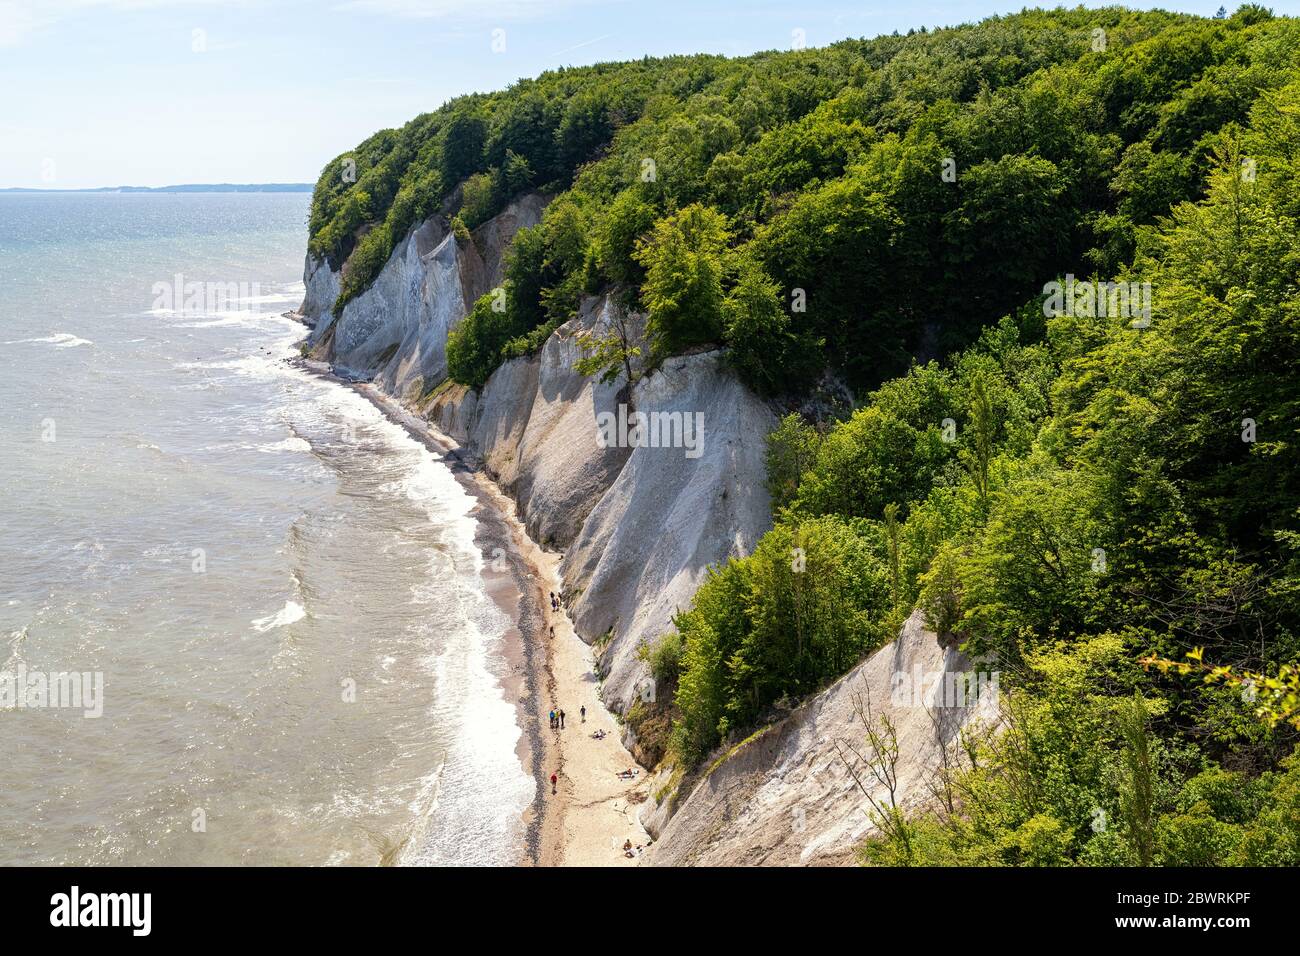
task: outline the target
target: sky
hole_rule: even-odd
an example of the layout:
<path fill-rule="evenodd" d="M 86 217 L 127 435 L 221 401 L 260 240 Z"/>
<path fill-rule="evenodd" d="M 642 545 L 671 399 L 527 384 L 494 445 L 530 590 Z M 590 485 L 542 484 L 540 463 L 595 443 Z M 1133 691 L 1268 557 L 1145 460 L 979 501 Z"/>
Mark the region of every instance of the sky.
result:
<path fill-rule="evenodd" d="M 1027 5 L 1009 0 L 922 0 L 918 3 L 802 0 L 352 0 L 0 0 L 0 187 L 77 188 L 219 182 L 314 182 L 323 165 L 380 128 L 398 126 L 462 93 L 499 89 L 550 68 L 653 55 L 702 52 L 738 55 L 790 46 L 799 35 L 809 47 L 857 37 L 970 22 Z M 1212 16 L 1222 0 L 1171 0 L 1161 7 Z M 1300 0 L 1265 1 L 1277 13 L 1300 13 Z"/>

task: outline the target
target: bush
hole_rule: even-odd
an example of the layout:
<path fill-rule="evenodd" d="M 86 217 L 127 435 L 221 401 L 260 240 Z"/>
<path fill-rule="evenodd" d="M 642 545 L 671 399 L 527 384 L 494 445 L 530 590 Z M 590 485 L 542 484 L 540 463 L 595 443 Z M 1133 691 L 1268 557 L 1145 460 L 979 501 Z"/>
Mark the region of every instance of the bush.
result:
<path fill-rule="evenodd" d="M 822 436 L 813 426 L 806 424 L 798 414 L 792 413 L 785 416 L 767 438 L 766 466 L 767 484 L 774 512 L 778 512 L 795 500 L 805 474 L 815 463 Z"/>
<path fill-rule="evenodd" d="M 866 528 L 829 515 L 794 526 L 779 525 L 764 537 L 752 556 L 712 573 L 698 593 L 693 608 L 674 619 L 684 644 L 676 702 L 681 713 L 674 747 L 687 763 L 700 758 L 733 730 L 751 726 L 763 710 L 784 697 L 798 697 L 818 689 L 887 639 L 888 577 L 881 541 Z"/>
<path fill-rule="evenodd" d="M 799 387 L 813 378 L 822 365 L 822 341 L 793 331 L 791 319 L 783 307 L 779 289 L 756 261 L 746 257 L 741 260 L 738 279 L 723 303 L 723 319 L 730 363 L 749 386 L 761 395 L 773 395 Z"/>
<path fill-rule="evenodd" d="M 498 199 L 493 176 L 487 173 L 479 173 L 469 177 L 463 184 L 462 203 L 458 217 L 470 231 L 491 218 L 498 211 Z"/>
<path fill-rule="evenodd" d="M 477 300 L 472 310 L 449 335 L 446 350 L 449 376 L 457 382 L 476 388 L 482 387 L 501 361 L 502 351 L 513 331 L 507 313 L 495 309 L 496 296 L 490 293 Z"/>
<path fill-rule="evenodd" d="M 661 359 L 697 344 L 716 343 L 722 339 L 723 326 L 722 257 L 728 238 L 725 219 L 720 213 L 699 204 L 694 204 L 655 224 L 649 238 L 637 246 L 636 260 L 647 270 L 641 297 L 647 311 L 647 331 L 655 357 Z"/>
<path fill-rule="evenodd" d="M 680 632 L 673 631 L 665 634 L 651 644 L 643 644 L 638 650 L 638 657 L 648 663 L 651 674 L 658 687 L 670 689 L 676 686 L 680 673 L 683 650 L 683 641 Z"/>

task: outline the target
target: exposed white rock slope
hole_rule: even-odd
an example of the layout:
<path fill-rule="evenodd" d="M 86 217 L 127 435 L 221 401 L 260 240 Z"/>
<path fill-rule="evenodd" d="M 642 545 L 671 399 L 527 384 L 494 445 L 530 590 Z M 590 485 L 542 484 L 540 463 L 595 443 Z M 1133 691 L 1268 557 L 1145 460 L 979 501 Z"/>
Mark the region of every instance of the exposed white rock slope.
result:
<path fill-rule="evenodd" d="M 541 544 L 566 551 L 561 568 L 569 608 L 579 632 L 588 642 L 610 636 L 601 658 L 608 706 L 625 712 L 646 672 L 636 648 L 669 629 L 674 612 L 689 605 L 709 566 L 748 552 L 771 524 L 770 506 L 765 487 L 764 438 L 775 424 L 773 413 L 724 366 L 720 351 L 678 357 L 635 385 L 630 404 L 639 412 L 690 415 L 704 423 L 699 457 L 688 457 L 682 447 L 601 447 L 597 440 L 597 415 L 628 401 L 625 376 L 608 385 L 573 371 L 581 331 L 604 332 L 618 316 L 606 298 L 586 299 L 577 318 L 554 332 L 537 355 L 504 363 L 479 391 L 450 386 L 423 402 L 446 377 L 446 338 L 478 297 L 500 282 L 505 250 L 518 229 L 539 221 L 545 200 L 530 194 L 474 231 L 472 244 L 459 243 L 437 216 L 422 224 L 400 243 L 371 287 L 333 315 L 340 277 L 324 263 L 308 259 L 303 314 L 315 326 L 309 342 L 343 374 L 370 379 L 383 391 L 422 410 L 436 425 L 479 457 L 504 490 L 514 498 L 530 534 Z"/>
<path fill-rule="evenodd" d="M 642 673 L 635 655 L 640 644 L 670 630 L 672 615 L 689 607 L 710 566 L 749 553 L 772 523 L 765 479 L 765 436 L 777 425 L 774 415 L 723 365 L 721 352 L 711 352 L 669 359 L 658 372 L 638 383 L 634 391 L 634 408 L 647 414 L 694 414 L 703 427 L 701 455 L 690 459 L 681 448 L 635 447 L 606 494 L 595 505 L 561 564 L 567 592 L 578 594 L 570 609 L 579 632 L 588 635 L 613 634 L 602 660 L 606 669 L 605 700 L 621 711 L 629 707 Z"/>
<path fill-rule="evenodd" d="M 643 805 L 642 822 L 658 839 L 647 859 L 652 865 L 756 865 L 843 864 L 853 862 L 853 850 L 872 830 L 871 807 L 850 772 L 850 765 L 881 806 L 888 804 L 887 792 L 846 744 L 864 758 L 870 753 L 861 717 L 869 698 L 873 715 L 887 715 L 896 728 L 900 759 L 897 768 L 897 800 L 905 808 L 932 800 L 928 785 L 942 765 L 942 748 L 955 749 L 963 727 L 990 726 L 996 719 L 996 693 L 988 690 L 975 702 L 937 699 L 934 707 L 913 699 L 905 684 L 894 697 L 896 675 L 962 674 L 981 669 L 953 647 L 944 645 L 923 625 L 919 611 L 907 621 L 897 640 L 882 648 L 838 682 L 726 757 L 678 803 L 670 818 L 669 798 Z"/>
<path fill-rule="evenodd" d="M 371 286 L 347 304 L 338 316 L 333 315 L 333 303 L 337 296 L 341 278 L 324 263 L 309 258 L 305 271 L 306 296 L 301 311 L 314 326 L 310 341 L 343 374 L 373 380 L 378 387 L 399 399 L 413 401 L 446 378 L 446 337 L 467 313 L 474 301 L 501 281 L 504 251 L 519 228 L 534 225 L 540 218 L 545 199 L 532 193 L 517 200 L 501 214 L 475 231 L 471 244 L 459 243 L 440 215 L 425 221 L 400 242 Z"/>
<path fill-rule="evenodd" d="M 308 256 L 304 271 L 305 298 L 298 311 L 314 326 L 327 325 L 332 321 L 332 309 L 340 290 L 340 274 L 331 269 L 327 261 Z"/>
<path fill-rule="evenodd" d="M 554 332 L 537 357 L 510 361 L 497 370 L 479 393 L 453 388 L 437 398 L 428 414 L 441 429 L 478 453 L 501 486 L 515 498 L 531 535 L 544 544 L 565 550 L 561 571 L 571 616 L 579 633 L 589 641 L 611 635 L 601 657 L 606 704 L 620 713 L 629 707 L 646 670 L 637 657 L 637 647 L 670 629 L 673 613 L 688 606 L 710 566 L 749 552 L 772 522 L 765 484 L 765 437 L 775 424 L 774 414 L 725 367 L 719 351 L 675 358 L 634 386 L 631 407 L 640 412 L 691 415 L 703 425 L 699 457 L 688 457 L 684 447 L 602 447 L 597 437 L 597 414 L 617 412 L 625 377 L 607 386 L 573 371 L 579 332 L 602 332 L 613 319 L 613 306 L 604 298 L 586 302 L 579 317 Z"/>

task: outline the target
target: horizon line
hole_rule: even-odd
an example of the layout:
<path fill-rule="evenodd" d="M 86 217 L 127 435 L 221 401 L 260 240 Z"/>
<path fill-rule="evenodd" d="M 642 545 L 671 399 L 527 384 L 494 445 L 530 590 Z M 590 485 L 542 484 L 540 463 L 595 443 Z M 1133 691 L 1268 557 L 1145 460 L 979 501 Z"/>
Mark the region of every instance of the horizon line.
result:
<path fill-rule="evenodd" d="M 223 183 L 184 183 L 160 186 L 139 186 L 123 185 L 87 187 L 32 187 L 22 186 L 0 187 L 0 193 L 66 193 L 111 192 L 220 191 L 261 191 L 298 192 L 314 190 L 315 183 L 290 182 L 240 183 L 221 182 Z"/>

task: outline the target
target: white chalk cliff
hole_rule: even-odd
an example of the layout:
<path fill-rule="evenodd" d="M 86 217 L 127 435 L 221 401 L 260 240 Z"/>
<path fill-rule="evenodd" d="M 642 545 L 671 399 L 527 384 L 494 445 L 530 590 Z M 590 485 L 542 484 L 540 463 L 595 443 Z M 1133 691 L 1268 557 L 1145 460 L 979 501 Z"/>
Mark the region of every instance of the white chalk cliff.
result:
<path fill-rule="evenodd" d="M 521 518 L 537 542 L 565 552 L 562 570 L 570 614 L 584 640 L 609 639 L 601 658 L 606 704 L 625 712 L 646 673 L 636 648 L 668 630 L 676 610 L 687 608 L 710 566 L 747 553 L 772 523 L 765 485 L 764 438 L 776 423 L 774 414 L 726 368 L 718 351 L 673 358 L 634 385 L 630 403 L 638 412 L 691 414 L 703 426 L 698 458 L 679 447 L 600 447 L 596 414 L 617 412 L 626 377 L 606 385 L 574 371 L 580 331 L 602 331 L 616 308 L 605 296 L 584 300 L 579 316 L 553 333 L 537 355 L 505 362 L 478 391 L 452 386 L 433 392 L 446 378 L 446 339 L 477 299 L 501 282 L 502 257 L 516 231 L 539 221 L 543 199 L 529 194 L 474 231 L 472 244 L 458 241 L 437 216 L 420 225 L 399 244 L 372 285 L 335 316 L 331 310 L 340 280 L 324 261 L 308 259 L 303 315 L 313 326 L 309 343 L 342 374 L 373 381 L 381 390 L 419 409 L 440 429 L 479 456 L 502 488 L 516 500 Z"/>
<path fill-rule="evenodd" d="M 609 385 L 574 372 L 580 332 L 600 332 L 621 317 L 606 296 L 584 299 L 578 316 L 555 331 L 537 354 L 505 362 L 477 391 L 446 382 L 446 339 L 479 297 L 502 282 L 503 258 L 516 230 L 539 222 L 545 200 L 529 194 L 474 231 L 470 243 L 457 239 L 439 215 L 419 225 L 399 244 L 372 285 L 334 315 L 341 276 L 324 261 L 307 258 L 302 315 L 311 327 L 312 353 L 346 375 L 368 380 L 419 413 L 477 457 L 506 493 L 513 497 L 530 535 L 545 547 L 562 551 L 563 592 L 578 633 L 589 643 L 599 643 L 604 701 L 614 713 L 627 713 L 648 675 L 637 649 L 670 629 L 674 613 L 689 607 L 709 568 L 750 552 L 772 523 L 765 483 L 765 438 L 777 422 L 772 410 L 738 380 L 718 350 L 674 357 L 636 381 L 629 393 L 624 375 Z M 898 641 L 715 768 L 692 791 L 643 805 L 643 820 L 660 838 L 649 863 L 757 862 L 761 863 L 846 862 L 870 822 L 826 750 L 834 736 L 855 734 L 851 692 L 856 678 L 888 682 L 885 662 L 892 653 L 949 667 L 951 655 L 915 625 Z M 691 415 L 703 428 L 697 457 L 681 447 L 602 447 L 597 415 L 617 412 L 621 402 L 640 412 Z M 927 716 L 906 713 L 901 719 L 919 775 L 936 753 L 919 737 L 931 727 Z M 789 829 L 795 812 L 809 825 L 796 836 Z"/>
<path fill-rule="evenodd" d="M 300 311 L 314 326 L 310 341 L 342 374 L 373 380 L 385 393 L 409 402 L 446 379 L 446 336 L 467 313 L 475 300 L 501 282 L 502 254 L 516 231 L 539 221 L 544 202 L 541 196 L 532 194 L 520 198 L 499 216 L 477 229 L 471 243 L 458 242 L 441 216 L 432 217 L 410 232 L 398 245 L 370 287 L 347 303 L 340 316 L 332 314 L 341 279 L 323 260 L 308 259 L 305 271 L 306 296 Z"/>
<path fill-rule="evenodd" d="M 666 772 L 651 782 L 652 802 L 646 803 L 640 818 L 657 840 L 646 859 L 652 865 L 833 865 L 854 863 L 856 847 L 875 830 L 875 812 L 860 783 L 881 808 L 889 804 L 888 789 L 874 777 L 866 763 L 871 757 L 862 718 L 887 718 L 896 730 L 899 755 L 894 799 L 903 810 L 931 802 L 945 752 L 956 761 L 962 732 L 996 724 L 996 691 L 964 696 L 942 696 L 947 676 L 976 674 L 981 667 L 925 628 L 919 611 L 909 618 L 898 637 L 824 691 L 796 707 L 787 717 L 751 737 L 702 775 L 686 793 L 675 793 Z M 941 689 L 933 699 L 927 696 L 934 685 Z"/>

